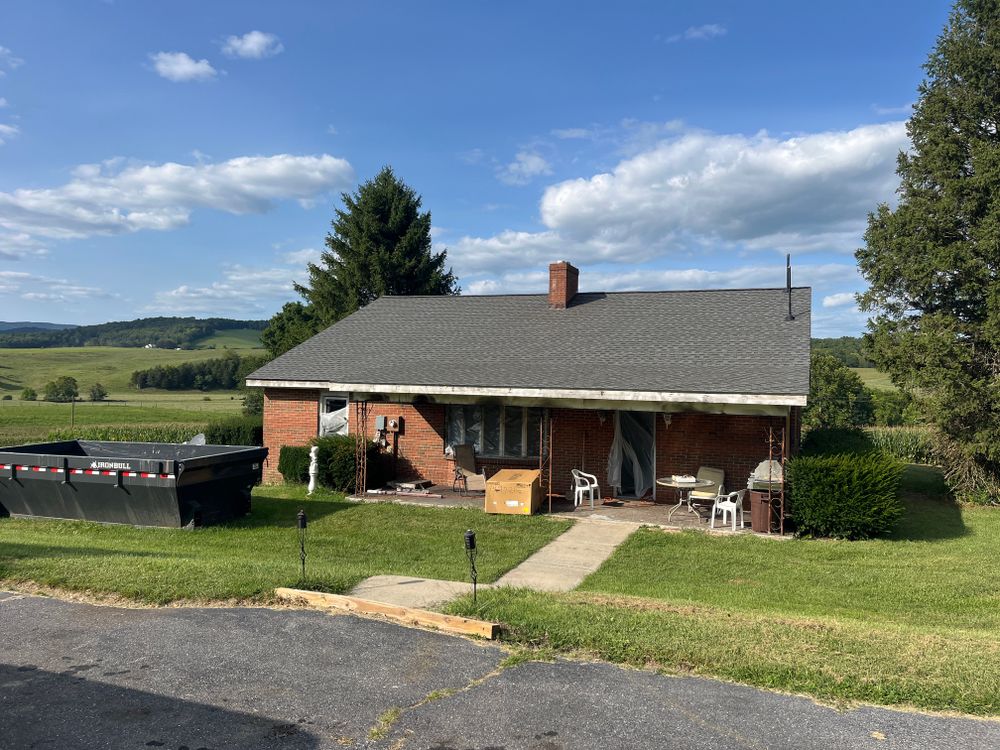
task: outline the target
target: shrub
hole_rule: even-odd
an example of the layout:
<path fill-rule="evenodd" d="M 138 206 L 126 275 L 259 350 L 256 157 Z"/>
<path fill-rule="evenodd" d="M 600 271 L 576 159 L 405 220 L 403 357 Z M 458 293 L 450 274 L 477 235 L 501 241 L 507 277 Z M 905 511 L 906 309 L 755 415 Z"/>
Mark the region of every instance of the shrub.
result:
<path fill-rule="evenodd" d="M 309 446 L 282 446 L 279 455 L 278 469 L 286 483 L 303 483 L 308 481 L 308 474 L 310 462 Z"/>
<path fill-rule="evenodd" d="M 200 424 L 176 424 L 97 426 L 82 427 L 74 429 L 62 429 L 48 433 L 47 441 L 55 441 L 79 439 L 84 440 L 142 442 L 184 443 L 204 430 L 204 425 Z"/>
<path fill-rule="evenodd" d="M 803 439 L 800 452 L 804 456 L 813 456 L 847 454 L 866 454 L 876 450 L 873 440 L 868 432 L 859 428 L 816 428 L 808 431 Z"/>
<path fill-rule="evenodd" d="M 791 514 L 800 535 L 861 539 L 880 535 L 890 531 L 903 515 L 904 507 L 899 495 L 899 486 L 904 464 L 894 458 L 876 453 L 862 455 L 801 456 L 790 461 L 787 467 Z"/>
<path fill-rule="evenodd" d="M 350 493 L 355 491 L 356 451 L 356 437 L 347 435 L 335 435 L 318 438 L 313 442 L 319 447 L 318 461 L 319 475 L 318 479 L 321 484 L 333 490 Z M 384 463 L 376 445 L 368 441 L 367 446 L 368 479 L 367 484 L 369 488 L 380 487 L 386 479 Z"/>
<path fill-rule="evenodd" d="M 235 416 L 213 422 L 205 427 L 204 433 L 208 444 L 229 445 L 258 446 L 263 445 L 263 428 L 262 417 L 256 416 Z"/>
<path fill-rule="evenodd" d="M 13 400 L 13 396 L 9 394 L 5 394 L 2 398 L 2 400 L 6 401 Z"/>
<path fill-rule="evenodd" d="M 37 391 L 34 389 L 29 387 L 24 389 L 23 389 L 20 395 L 20 399 L 24 401 L 36 401 L 38 396 Z"/>
<path fill-rule="evenodd" d="M 874 424 L 880 426 L 897 426 L 907 423 L 907 408 L 914 401 L 908 392 L 898 390 L 871 390 L 871 397 L 874 413 Z"/>
<path fill-rule="evenodd" d="M 90 401 L 102 401 L 106 399 L 108 395 L 107 389 L 99 383 L 94 383 L 89 389 Z"/>

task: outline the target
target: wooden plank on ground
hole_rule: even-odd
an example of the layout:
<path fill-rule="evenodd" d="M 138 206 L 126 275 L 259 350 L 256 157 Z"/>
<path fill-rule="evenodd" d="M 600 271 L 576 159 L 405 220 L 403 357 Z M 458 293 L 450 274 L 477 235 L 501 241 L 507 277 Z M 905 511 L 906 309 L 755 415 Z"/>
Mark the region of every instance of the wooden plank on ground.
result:
<path fill-rule="evenodd" d="M 317 607 L 338 609 L 360 614 L 379 615 L 406 624 L 435 628 L 443 631 L 465 635 L 474 635 L 489 639 L 495 639 L 499 632 L 499 624 L 489 622 L 363 599 L 356 597 L 288 588 L 275 588 L 275 595 L 281 599 L 305 602 Z"/>

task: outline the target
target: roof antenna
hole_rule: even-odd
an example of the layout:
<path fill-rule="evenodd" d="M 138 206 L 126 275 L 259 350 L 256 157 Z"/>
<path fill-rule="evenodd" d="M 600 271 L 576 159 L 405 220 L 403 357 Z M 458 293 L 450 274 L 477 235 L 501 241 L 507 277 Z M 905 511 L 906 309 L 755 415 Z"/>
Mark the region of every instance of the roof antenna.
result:
<path fill-rule="evenodd" d="M 786 286 L 788 302 L 788 313 L 786 317 L 786 321 L 794 321 L 795 318 L 792 312 L 792 274 L 790 262 L 790 254 L 786 254 Z"/>

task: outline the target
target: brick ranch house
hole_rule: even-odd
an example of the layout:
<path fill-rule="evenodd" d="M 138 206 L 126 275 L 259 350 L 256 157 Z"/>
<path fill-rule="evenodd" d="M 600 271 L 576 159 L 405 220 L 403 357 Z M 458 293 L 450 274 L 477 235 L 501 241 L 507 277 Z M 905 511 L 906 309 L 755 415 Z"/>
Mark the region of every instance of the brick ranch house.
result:
<path fill-rule="evenodd" d="M 377 417 L 400 421 L 399 433 L 388 437 L 386 450 L 396 454 L 397 479 L 420 477 L 450 487 L 454 472 L 450 445 L 473 443 L 479 467 L 489 475 L 501 468 L 538 467 L 540 446 L 550 441 L 540 424 L 551 430 L 552 492 L 568 492 L 573 467 L 597 475 L 604 495 L 658 498 L 655 477 L 695 473 L 702 464 L 724 469 L 727 489 L 745 488 L 748 475 L 768 454 L 768 428 L 786 432 L 790 453 L 798 449 L 801 412 L 809 390 L 810 288 L 784 288 L 612 293 L 578 292 L 578 269 L 566 262 L 551 263 L 549 294 L 462 296 L 387 296 L 376 300 L 249 375 L 247 385 L 264 388 L 264 441 L 271 454 L 264 481 L 278 482 L 277 459 L 282 445 L 305 445 L 321 431 L 356 432 L 360 402 L 368 403 L 367 435 L 374 439 Z M 660 487 L 661 501 L 672 497 Z"/>

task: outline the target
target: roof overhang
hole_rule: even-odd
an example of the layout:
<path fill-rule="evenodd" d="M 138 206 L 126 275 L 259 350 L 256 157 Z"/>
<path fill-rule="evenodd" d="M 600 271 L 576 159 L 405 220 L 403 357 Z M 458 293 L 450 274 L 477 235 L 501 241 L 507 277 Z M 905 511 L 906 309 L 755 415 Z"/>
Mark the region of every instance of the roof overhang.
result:
<path fill-rule="evenodd" d="M 782 411 L 788 407 L 806 405 L 807 396 L 803 395 L 775 394 L 703 393 L 656 391 L 640 391 L 499 387 L 349 383 L 318 381 L 247 379 L 247 386 L 252 387 L 317 390 L 349 393 L 357 400 L 365 400 L 365 396 L 406 396 L 410 397 L 423 396 L 433 401 L 502 399 L 535 402 L 541 405 L 559 402 L 569 406 L 568 402 L 580 403 L 582 408 L 637 408 L 641 404 L 654 407 L 658 411 L 679 411 L 678 407 L 709 410 L 713 407 L 738 406 L 765 407 L 778 407 Z"/>

